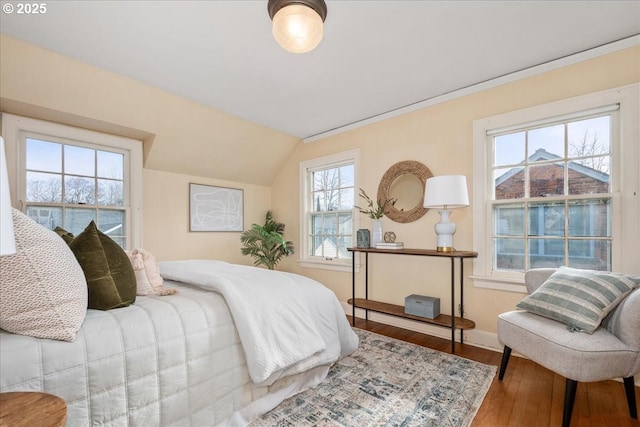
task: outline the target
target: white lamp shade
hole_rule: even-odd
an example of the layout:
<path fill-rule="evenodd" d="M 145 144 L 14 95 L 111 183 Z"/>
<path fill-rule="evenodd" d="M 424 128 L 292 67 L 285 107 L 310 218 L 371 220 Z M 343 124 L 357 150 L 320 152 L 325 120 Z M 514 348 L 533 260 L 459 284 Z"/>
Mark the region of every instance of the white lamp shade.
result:
<path fill-rule="evenodd" d="M 5 255 L 10 255 L 16 253 L 12 214 L 11 199 L 9 189 L 8 175 L 5 152 L 5 145 L 4 140 L 0 136 L 0 256 Z"/>
<path fill-rule="evenodd" d="M 464 207 L 469 206 L 469 200 L 465 175 L 445 175 L 443 176 L 438 176 L 427 179 L 425 187 L 424 206 L 426 208 L 447 209 Z"/>
<path fill-rule="evenodd" d="M 274 38 L 282 48 L 290 52 L 297 53 L 304 53 L 313 50 L 321 41 L 323 37 L 323 21 L 320 15 L 314 10 L 306 5 L 298 4 L 293 4 L 281 8 L 273 17 L 273 25 L 272 29 Z"/>

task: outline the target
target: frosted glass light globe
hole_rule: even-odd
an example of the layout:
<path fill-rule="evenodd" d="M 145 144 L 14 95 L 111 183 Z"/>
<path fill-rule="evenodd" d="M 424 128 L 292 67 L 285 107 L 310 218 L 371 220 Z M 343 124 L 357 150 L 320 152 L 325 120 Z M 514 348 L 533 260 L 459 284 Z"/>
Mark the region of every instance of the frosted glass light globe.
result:
<path fill-rule="evenodd" d="M 293 53 L 304 53 L 313 50 L 321 41 L 323 37 L 323 21 L 319 14 L 308 6 L 297 4 L 292 4 L 281 9 L 273 16 L 273 35 L 275 39 L 282 48 Z"/>

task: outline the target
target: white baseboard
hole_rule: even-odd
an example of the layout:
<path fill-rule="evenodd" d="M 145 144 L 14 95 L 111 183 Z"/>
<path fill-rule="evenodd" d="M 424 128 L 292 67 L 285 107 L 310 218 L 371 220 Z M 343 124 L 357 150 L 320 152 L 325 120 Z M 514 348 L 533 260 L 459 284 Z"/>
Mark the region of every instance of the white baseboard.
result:
<path fill-rule="evenodd" d="M 370 311 L 368 319 L 376 322 L 434 336 L 449 340 L 451 339 L 451 333 L 450 329 L 408 319 L 383 314 Z M 499 342 L 496 333 L 473 329 L 471 330 L 465 330 L 463 335 L 465 344 L 482 348 L 502 353 L 503 347 Z M 352 315 L 352 306 L 345 302 L 341 302 L 343 309 L 347 315 Z M 365 318 L 365 310 L 356 308 L 356 317 L 363 319 Z M 640 374 L 635 379 L 635 385 L 640 388 Z M 456 341 L 459 342 L 460 334 L 459 329 L 456 333 Z M 513 351 L 512 355 L 519 357 L 525 357 Z M 616 381 L 622 382 L 622 379 L 616 379 Z"/>

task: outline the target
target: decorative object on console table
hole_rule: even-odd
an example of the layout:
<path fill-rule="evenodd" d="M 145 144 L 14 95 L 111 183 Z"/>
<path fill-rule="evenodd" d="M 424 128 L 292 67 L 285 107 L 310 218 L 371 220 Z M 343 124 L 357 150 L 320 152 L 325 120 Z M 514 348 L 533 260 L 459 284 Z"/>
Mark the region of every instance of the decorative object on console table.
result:
<path fill-rule="evenodd" d="M 412 295 L 405 297 L 405 313 L 411 315 L 434 319 L 440 315 L 440 299 L 433 297 L 412 294 Z"/>
<path fill-rule="evenodd" d="M 451 252 L 455 251 L 453 244 L 453 235 L 457 229 L 455 223 L 449 221 L 450 209 L 470 206 L 469 202 L 466 181 L 466 177 L 462 175 L 446 175 L 433 177 L 428 179 L 425 186 L 424 208 L 438 208 L 441 217 L 440 222 L 435 225 L 435 230 L 438 237 L 437 244 L 437 252 Z"/>
<path fill-rule="evenodd" d="M 357 247 L 360 248 L 366 248 L 370 247 L 370 233 L 368 229 L 361 229 L 357 230 Z"/>
<path fill-rule="evenodd" d="M 404 243 L 402 242 L 398 242 L 388 243 L 382 242 L 384 243 L 378 243 L 376 246 L 377 249 L 404 249 Z"/>
<path fill-rule="evenodd" d="M 373 222 L 373 227 L 371 241 L 371 247 L 377 247 L 378 244 L 382 243 L 383 239 L 383 232 L 382 223 L 380 219 L 374 219 Z"/>
<path fill-rule="evenodd" d="M 394 243 L 396 240 L 396 235 L 394 232 L 390 231 L 384 233 L 384 243 Z"/>
<path fill-rule="evenodd" d="M 371 247 L 375 248 L 377 244 L 383 242 L 383 234 L 382 223 L 380 220 L 384 215 L 385 206 L 389 205 L 392 206 L 396 203 L 396 199 L 378 200 L 376 206 L 374 206 L 374 202 L 361 187 L 359 196 L 367 202 L 367 207 L 365 208 L 355 206 L 359 211 L 361 213 L 367 214 L 373 221 L 373 228 L 371 238 Z"/>

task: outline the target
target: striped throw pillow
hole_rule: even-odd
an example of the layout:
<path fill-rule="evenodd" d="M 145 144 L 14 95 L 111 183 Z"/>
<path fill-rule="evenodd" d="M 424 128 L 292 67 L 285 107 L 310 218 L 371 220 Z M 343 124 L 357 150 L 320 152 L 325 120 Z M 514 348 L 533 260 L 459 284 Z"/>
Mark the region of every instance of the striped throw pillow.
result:
<path fill-rule="evenodd" d="M 537 290 L 517 304 L 518 308 L 567 324 L 570 330 L 585 332 L 591 334 L 597 329 L 601 322 L 617 305 L 622 299 L 636 287 L 640 285 L 640 277 L 614 273 L 561 267 L 548 278 Z"/>

